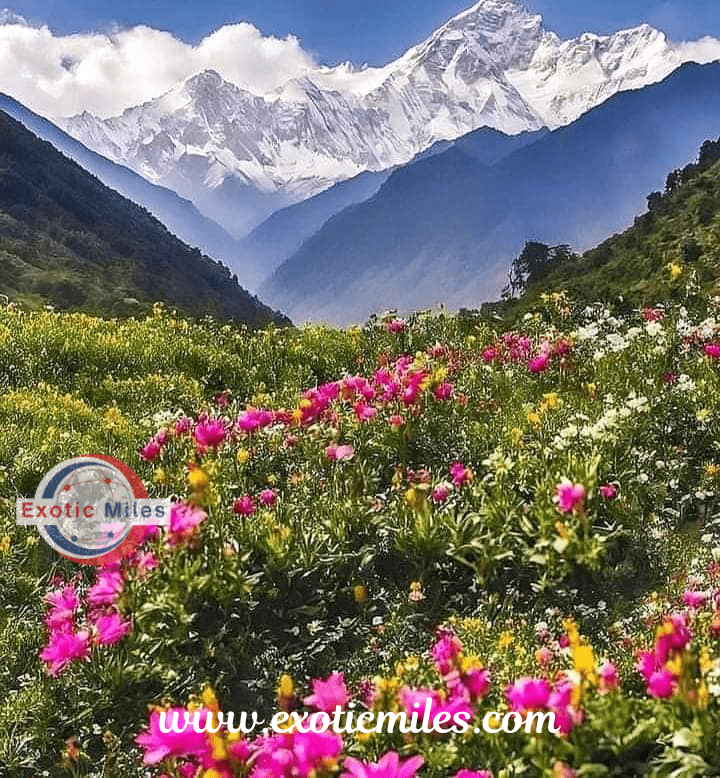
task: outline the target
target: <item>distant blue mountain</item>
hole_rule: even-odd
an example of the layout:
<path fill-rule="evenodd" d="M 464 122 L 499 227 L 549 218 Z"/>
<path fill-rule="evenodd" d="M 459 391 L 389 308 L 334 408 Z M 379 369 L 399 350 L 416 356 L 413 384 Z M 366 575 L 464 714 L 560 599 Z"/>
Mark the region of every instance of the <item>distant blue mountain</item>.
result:
<path fill-rule="evenodd" d="M 322 227 L 327 220 L 347 207 L 367 200 L 375 194 L 391 174 L 392 170 L 373 172 L 365 172 L 353 178 L 338 183 L 326 190 L 306 200 L 277 211 L 256 228 L 241 242 L 245 255 L 245 267 L 256 267 L 258 271 L 257 281 L 261 281 L 298 250 L 303 243 Z M 510 136 L 491 128 L 482 128 L 455 141 L 440 141 L 417 156 L 414 161 L 431 158 L 453 147 L 486 164 L 494 164 L 518 149 L 546 134 L 546 130 Z"/>
<path fill-rule="evenodd" d="M 247 285 L 242 258 L 244 254 L 239 242 L 233 238 L 219 225 L 212 220 L 202 215 L 190 201 L 180 197 L 172 190 L 152 184 L 128 168 L 113 162 L 87 148 L 48 120 L 34 113 L 13 98 L 0 93 L 0 109 L 18 121 L 40 138 L 49 142 L 57 149 L 94 175 L 107 186 L 148 210 L 174 234 L 190 246 L 197 247 L 206 254 L 226 264 L 237 274 L 241 283 Z"/>
<path fill-rule="evenodd" d="M 411 309 L 443 303 L 451 307 L 474 306 L 499 295 L 511 261 L 529 239 L 568 244 L 581 251 L 629 225 L 635 215 L 644 211 L 647 193 L 662 188 L 667 172 L 692 160 L 703 140 L 720 135 L 720 63 L 705 65 L 686 64 L 661 82 L 640 90 L 617 94 L 570 125 L 545 135 L 493 164 L 474 153 L 485 142 L 467 136 L 444 152 L 397 169 L 374 196 L 335 215 L 271 276 L 259 290 L 264 299 L 288 313 L 294 320 L 359 321 L 370 313 L 392 308 Z"/>

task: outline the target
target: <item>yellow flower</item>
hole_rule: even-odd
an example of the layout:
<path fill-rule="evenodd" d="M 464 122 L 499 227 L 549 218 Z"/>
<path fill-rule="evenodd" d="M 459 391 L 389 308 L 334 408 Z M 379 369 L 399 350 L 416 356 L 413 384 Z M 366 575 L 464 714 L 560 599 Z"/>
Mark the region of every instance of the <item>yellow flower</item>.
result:
<path fill-rule="evenodd" d="M 704 469 L 705 475 L 709 477 L 713 477 L 717 476 L 720 471 L 720 467 L 713 463 L 709 463 L 711 464 L 706 465 Z"/>
<path fill-rule="evenodd" d="M 205 489 L 209 483 L 209 479 L 207 474 L 202 468 L 194 467 L 189 472 L 187 477 L 190 485 L 195 492 L 199 492 Z"/>
<path fill-rule="evenodd" d="M 237 462 L 241 465 L 245 464 L 249 461 L 250 457 L 250 452 L 246 449 L 242 448 L 237 451 L 236 458 Z"/>
<path fill-rule="evenodd" d="M 112 406 L 107 409 L 104 415 L 104 422 L 107 429 L 111 432 L 121 430 L 127 426 L 127 421 L 120 410 L 116 406 Z"/>
<path fill-rule="evenodd" d="M 683 270 L 682 266 L 676 263 L 670 262 L 672 263 L 668 263 L 667 268 L 670 274 L 672 280 L 676 280 L 683 274 Z"/>
<path fill-rule="evenodd" d="M 510 432 L 510 436 L 512 443 L 516 446 L 518 446 L 522 440 L 523 434 L 523 430 L 518 427 L 513 427 Z"/>
<path fill-rule="evenodd" d="M 205 707 L 213 711 L 217 711 L 219 708 L 218 700 L 212 688 L 208 686 L 203 689 L 201 697 L 203 703 Z"/>
<path fill-rule="evenodd" d="M 704 674 L 708 672 L 713 668 L 713 662 L 710 656 L 709 649 L 704 645 L 700 653 L 699 662 L 699 666 L 702 673 Z"/>
<path fill-rule="evenodd" d="M 710 414 L 710 413 L 709 409 L 705 408 L 704 408 L 699 411 L 698 412 L 696 416 L 697 420 L 702 422 L 706 421 Z"/>
<path fill-rule="evenodd" d="M 498 647 L 502 650 L 507 649 L 513 642 L 513 634 L 509 631 L 503 631 L 498 640 Z"/>
<path fill-rule="evenodd" d="M 573 649 L 572 654 L 573 664 L 576 671 L 584 678 L 589 678 L 594 674 L 595 668 L 595 660 L 592 647 L 588 645 L 576 645 Z"/>
<path fill-rule="evenodd" d="M 543 396 L 544 400 L 544 404 L 548 409 L 553 410 L 563 403 L 560 399 L 558 393 L 554 392 L 544 393 Z"/>
<path fill-rule="evenodd" d="M 540 415 L 536 412 L 528 412 L 526 416 L 528 423 L 535 426 L 539 426 L 541 423 L 541 419 Z"/>
<path fill-rule="evenodd" d="M 159 467 L 156 472 L 154 478 L 156 482 L 163 485 L 167 485 L 169 482 L 169 478 L 167 473 L 165 469 L 161 467 Z"/>
<path fill-rule="evenodd" d="M 360 604 L 364 603 L 367 599 L 368 594 L 365 586 L 361 584 L 353 586 L 353 595 L 356 603 Z"/>
<path fill-rule="evenodd" d="M 593 399 L 595 398 L 597 388 L 595 383 L 590 382 L 585 384 L 585 388 L 589 396 Z"/>
<path fill-rule="evenodd" d="M 6 553 L 9 551 L 11 543 L 11 539 L 9 535 L 4 535 L 0 540 L 0 553 Z"/>
<path fill-rule="evenodd" d="M 277 689 L 277 695 L 280 702 L 289 700 L 292 698 L 295 692 L 295 686 L 292 677 L 288 674 L 282 674 L 279 681 Z"/>
<path fill-rule="evenodd" d="M 558 520 L 555 524 L 555 529 L 559 536 L 565 540 L 569 540 L 570 534 L 567 525 L 563 522 Z"/>

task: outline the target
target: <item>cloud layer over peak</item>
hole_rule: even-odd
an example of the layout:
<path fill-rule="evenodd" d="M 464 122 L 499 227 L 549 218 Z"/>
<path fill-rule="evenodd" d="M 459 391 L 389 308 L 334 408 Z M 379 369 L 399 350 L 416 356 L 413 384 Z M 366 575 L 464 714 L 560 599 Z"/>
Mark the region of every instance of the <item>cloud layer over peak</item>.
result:
<path fill-rule="evenodd" d="M 126 108 L 144 102 L 165 92 L 179 82 L 200 71 L 213 68 L 225 79 L 253 92 L 265 94 L 291 78 L 303 75 L 317 65 L 293 35 L 283 39 L 266 37 L 250 23 L 227 24 L 194 45 L 187 44 L 170 33 L 143 26 L 138 26 L 111 34 L 91 33 L 59 36 L 46 27 L 33 27 L 6 9 L 0 11 L 0 92 L 7 93 L 38 113 L 48 116 L 69 116 L 86 110 L 103 117 L 116 115 Z"/>

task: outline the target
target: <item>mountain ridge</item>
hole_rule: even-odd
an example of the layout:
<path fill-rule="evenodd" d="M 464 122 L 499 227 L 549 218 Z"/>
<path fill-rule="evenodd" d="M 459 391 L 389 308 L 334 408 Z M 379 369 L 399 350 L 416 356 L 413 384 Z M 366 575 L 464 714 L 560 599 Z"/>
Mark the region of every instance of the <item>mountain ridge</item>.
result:
<path fill-rule="evenodd" d="M 485 125 L 509 133 L 566 125 L 613 94 L 660 81 L 686 61 L 698 56 L 700 49 L 672 43 L 663 33 L 645 25 L 606 36 L 587 33 L 565 41 L 543 27 L 542 18 L 512 0 L 482 0 L 445 23 L 427 38 L 384 67 L 359 70 L 322 66 L 266 94 L 256 94 L 232 84 L 215 71 L 198 73 L 161 96 L 106 120 L 86 113 L 60 120 L 61 126 L 87 146 L 153 180 L 177 190 L 236 236 L 247 233 L 277 208 L 297 202 L 364 171 L 375 171 L 403 164 L 439 140 L 452 140 Z M 235 209 L 201 201 L 232 176 L 249 190 L 238 194 Z M 703 56 L 720 57 L 720 41 L 706 42 Z M 251 203 L 251 188 L 266 198 Z"/>
<path fill-rule="evenodd" d="M 211 315 L 257 326 L 273 322 L 289 325 L 289 320 L 261 303 L 234 281 L 228 268 L 183 243 L 145 209 L 112 190 L 49 143 L 38 138 L 16 120 L 0 110 L 0 288 L 8 298 L 37 305 L 47 303 L 65 310 L 79 309 L 105 315 L 131 315 L 140 313 L 159 300 L 193 316 Z"/>
<path fill-rule="evenodd" d="M 260 295 L 298 321 L 309 319 L 340 323 L 361 321 L 373 312 L 394 308 L 404 310 L 444 304 L 450 307 L 475 307 L 500 295 L 510 263 L 528 239 L 588 248 L 628 225 L 644 207 L 647 193 L 658 187 L 667 170 L 690 159 L 704 138 L 715 135 L 720 127 L 720 62 L 708 65 L 686 64 L 658 84 L 614 96 L 567 127 L 563 127 L 518 150 L 491 167 L 482 165 L 456 148 L 396 170 L 372 199 L 336 214 L 260 287 Z"/>

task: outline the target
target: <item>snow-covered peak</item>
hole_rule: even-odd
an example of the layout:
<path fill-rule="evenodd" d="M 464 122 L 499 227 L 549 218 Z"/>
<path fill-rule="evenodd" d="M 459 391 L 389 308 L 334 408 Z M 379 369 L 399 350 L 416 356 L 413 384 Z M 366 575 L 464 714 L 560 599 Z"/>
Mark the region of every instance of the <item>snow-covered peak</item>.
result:
<path fill-rule="evenodd" d="M 319 66 L 265 94 L 255 94 L 230 83 L 214 70 L 202 71 L 155 99 L 125 111 L 120 117 L 102 120 L 85 113 L 60 123 L 86 145 L 191 198 L 234 176 L 266 193 L 280 191 L 298 199 L 365 170 L 378 170 L 404 163 L 439 140 L 451 140 L 483 126 L 509 133 L 567 124 L 619 91 L 639 88 L 661 80 L 685 61 L 697 59 L 700 48 L 703 61 L 720 58 L 720 41 L 708 38 L 696 44 L 672 44 L 663 33 L 645 24 L 607 36 L 587 32 L 567 41 L 543 27 L 543 18 L 516 0 L 482 0 L 447 21 L 424 40 L 384 67 Z"/>

